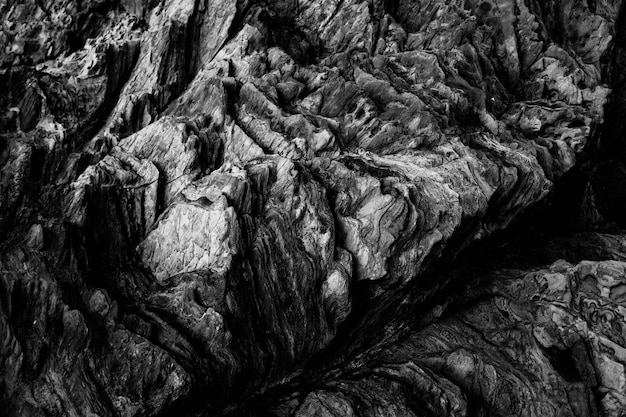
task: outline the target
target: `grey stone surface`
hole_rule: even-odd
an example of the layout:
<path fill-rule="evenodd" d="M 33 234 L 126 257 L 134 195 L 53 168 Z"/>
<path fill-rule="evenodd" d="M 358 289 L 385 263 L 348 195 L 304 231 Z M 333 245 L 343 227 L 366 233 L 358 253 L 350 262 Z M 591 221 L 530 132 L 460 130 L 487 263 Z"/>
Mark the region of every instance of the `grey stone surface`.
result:
<path fill-rule="evenodd" d="M 263 1 L 173 0 L 59 1 L 0 0 L 0 408 L 8 416 L 506 416 L 621 416 L 626 406 L 625 290 L 623 192 L 626 152 L 623 142 L 625 19 L 621 0 L 533 0 Z"/>

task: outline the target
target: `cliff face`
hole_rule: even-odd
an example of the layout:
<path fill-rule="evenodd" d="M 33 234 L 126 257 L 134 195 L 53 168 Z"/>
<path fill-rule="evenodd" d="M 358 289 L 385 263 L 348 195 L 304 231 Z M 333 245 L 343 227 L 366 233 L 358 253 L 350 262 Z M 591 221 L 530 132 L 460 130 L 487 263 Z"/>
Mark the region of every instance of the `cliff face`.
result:
<path fill-rule="evenodd" d="M 207 415 L 308 416 L 622 416 L 626 405 L 626 237 L 621 233 L 626 177 L 624 143 L 626 16 L 619 0 L 422 0 L 280 0 L 55 1 L 0 0 L 0 105 L 5 111 L 0 126 L 0 402 L 8 416 L 203 416 Z"/>

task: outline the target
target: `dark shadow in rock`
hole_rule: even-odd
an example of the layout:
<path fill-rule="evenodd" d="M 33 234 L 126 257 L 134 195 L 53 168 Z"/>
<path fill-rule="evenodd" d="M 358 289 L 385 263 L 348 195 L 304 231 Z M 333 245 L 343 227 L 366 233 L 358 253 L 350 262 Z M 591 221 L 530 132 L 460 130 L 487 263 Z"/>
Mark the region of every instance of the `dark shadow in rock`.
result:
<path fill-rule="evenodd" d="M 294 16 L 287 14 L 272 16 L 272 13 L 264 10 L 258 16 L 259 21 L 267 27 L 268 32 L 267 41 L 269 47 L 276 46 L 281 48 L 299 64 L 304 66 L 317 63 L 324 56 L 324 48 L 321 41 L 312 33 L 308 33 L 304 29 L 299 27 Z"/>

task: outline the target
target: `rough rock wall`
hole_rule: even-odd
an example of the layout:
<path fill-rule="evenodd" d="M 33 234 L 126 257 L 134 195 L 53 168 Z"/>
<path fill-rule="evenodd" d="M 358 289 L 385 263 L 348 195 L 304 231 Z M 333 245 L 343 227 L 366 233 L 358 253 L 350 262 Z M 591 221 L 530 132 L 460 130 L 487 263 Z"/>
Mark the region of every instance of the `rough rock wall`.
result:
<path fill-rule="evenodd" d="M 421 415 L 620 416 L 626 404 L 623 319 L 624 239 L 611 225 L 624 223 L 618 193 L 624 181 L 621 128 L 624 20 L 621 1 L 294 0 L 48 1 L 0 1 L 0 106 L 6 109 L 0 129 L 0 407 L 10 415 L 72 416 L 267 415 L 280 416 Z M 563 219 L 577 219 L 557 234 L 549 225 Z"/>

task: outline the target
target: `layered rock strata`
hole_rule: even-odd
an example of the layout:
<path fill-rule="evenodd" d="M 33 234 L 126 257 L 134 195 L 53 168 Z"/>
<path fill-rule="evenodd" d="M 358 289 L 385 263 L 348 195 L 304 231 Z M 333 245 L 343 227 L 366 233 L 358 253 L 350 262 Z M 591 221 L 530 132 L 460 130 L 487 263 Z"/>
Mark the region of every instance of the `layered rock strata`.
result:
<path fill-rule="evenodd" d="M 0 106 L 7 109 L 0 126 L 0 290 L 0 405 L 9 415 L 74 416 L 264 415 L 285 416 L 536 415 L 619 416 L 625 406 L 623 318 L 624 238 L 610 226 L 624 222 L 610 191 L 622 183 L 617 141 L 610 133 L 621 105 L 622 1 L 534 0 L 262 1 L 208 0 L 59 2 L 1 1 Z M 581 197 L 566 218 L 584 219 L 545 241 L 568 194 Z"/>

